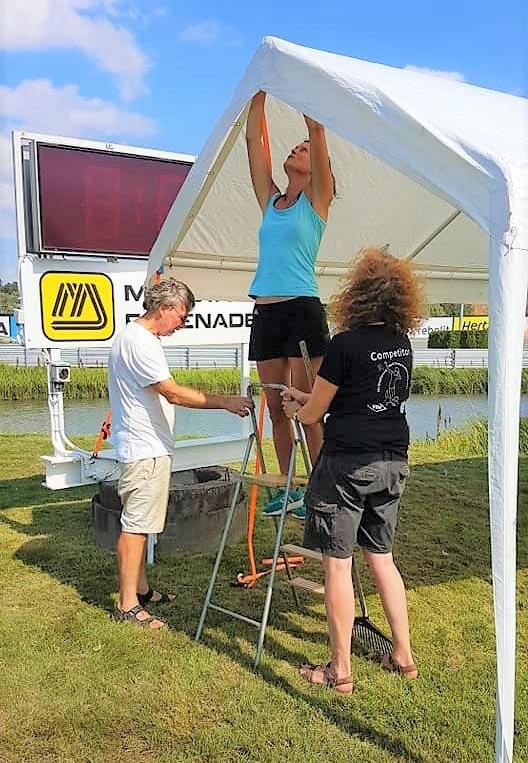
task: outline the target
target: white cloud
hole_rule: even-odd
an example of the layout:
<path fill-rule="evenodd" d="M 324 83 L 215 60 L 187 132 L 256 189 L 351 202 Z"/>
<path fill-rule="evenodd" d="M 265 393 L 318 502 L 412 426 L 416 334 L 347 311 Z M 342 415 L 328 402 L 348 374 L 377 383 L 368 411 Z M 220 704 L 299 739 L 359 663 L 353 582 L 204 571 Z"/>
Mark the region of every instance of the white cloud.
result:
<path fill-rule="evenodd" d="M 154 121 L 140 114 L 96 97 L 87 99 L 79 94 L 79 87 L 73 84 L 57 88 L 47 79 L 24 81 L 14 88 L 0 86 L 0 101 L 6 118 L 22 129 L 78 137 L 93 137 L 100 139 L 115 135 L 138 136 L 148 136 L 156 131 L 157 125 Z"/>
<path fill-rule="evenodd" d="M 151 135 L 157 131 L 157 123 L 147 117 L 99 98 L 85 98 L 80 94 L 77 84 L 56 88 L 48 79 L 24 81 L 15 88 L 0 86 L 0 101 L 3 110 L 4 122 L 14 128 L 36 132 L 75 137 L 89 137 L 101 140 L 117 136 L 143 137 Z M 15 238 L 15 226 L 12 157 L 10 137 L 5 133 L 0 133 L 0 238 Z"/>
<path fill-rule="evenodd" d="M 28 6 L 28 0 L 9 0 L 4 6 L 0 28 L 0 50 L 43 50 L 56 48 L 77 49 L 96 62 L 98 67 L 116 77 L 122 98 L 130 99 L 146 93 L 147 89 L 144 79 L 151 63 L 138 45 L 132 33 L 116 22 L 122 16 L 121 7 L 122 0 L 32 0 Z"/>
<path fill-rule="evenodd" d="M 455 81 L 465 82 L 466 80 L 465 76 L 461 73 L 457 71 L 441 70 L 433 69 L 426 67 L 422 67 L 409 64 L 404 67 L 404 69 L 434 76 Z"/>
<path fill-rule="evenodd" d="M 14 202 L 14 190 L 11 142 L 7 136 L 0 134 L 0 238 L 14 239 L 16 236 L 15 225 Z"/>
<path fill-rule="evenodd" d="M 221 38 L 225 41 L 226 36 L 232 37 L 232 31 L 227 27 L 211 19 L 200 23 L 187 25 L 178 36 L 179 41 L 183 43 L 211 44 Z"/>

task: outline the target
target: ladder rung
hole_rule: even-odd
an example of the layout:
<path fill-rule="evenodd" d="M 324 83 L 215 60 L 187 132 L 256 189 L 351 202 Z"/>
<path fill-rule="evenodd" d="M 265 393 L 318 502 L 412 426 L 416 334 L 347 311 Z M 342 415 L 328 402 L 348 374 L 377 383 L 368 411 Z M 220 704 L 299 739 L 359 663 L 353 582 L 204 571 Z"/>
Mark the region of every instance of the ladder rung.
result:
<path fill-rule="evenodd" d="M 323 584 L 300 577 L 296 577 L 289 581 L 291 586 L 298 588 L 311 592 L 315 595 L 324 596 L 325 590 Z"/>
<path fill-rule="evenodd" d="M 249 484 L 254 484 L 262 487 L 279 488 L 286 486 L 287 478 L 285 475 L 275 474 L 263 474 L 257 475 L 246 473 L 248 474 L 238 474 L 237 476 L 245 482 Z M 292 487 L 297 486 L 304 486 L 308 484 L 308 477 L 304 476 L 295 476 L 292 481 Z"/>
<path fill-rule="evenodd" d="M 302 556 L 318 561 L 322 561 L 322 553 L 309 549 L 303 547 L 298 545 L 292 544 L 285 544 L 281 546 L 281 551 L 283 551 L 287 554 Z"/>
<path fill-rule="evenodd" d="M 262 623 L 253 619 L 231 610 L 229 610 L 220 606 L 210 602 L 208 608 L 217 611 L 245 622 L 255 626 L 255 627 L 260 628 Z"/>

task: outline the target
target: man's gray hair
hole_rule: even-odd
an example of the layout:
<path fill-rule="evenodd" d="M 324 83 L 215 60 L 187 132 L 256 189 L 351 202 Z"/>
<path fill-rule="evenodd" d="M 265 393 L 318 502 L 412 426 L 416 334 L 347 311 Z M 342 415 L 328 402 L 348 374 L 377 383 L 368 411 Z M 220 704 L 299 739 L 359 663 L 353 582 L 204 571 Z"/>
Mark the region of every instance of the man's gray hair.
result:
<path fill-rule="evenodd" d="M 186 284 L 173 278 L 169 278 L 145 287 L 143 298 L 143 308 L 148 313 L 154 312 L 161 307 L 172 307 L 184 305 L 188 311 L 192 310 L 195 304 L 195 296 Z"/>

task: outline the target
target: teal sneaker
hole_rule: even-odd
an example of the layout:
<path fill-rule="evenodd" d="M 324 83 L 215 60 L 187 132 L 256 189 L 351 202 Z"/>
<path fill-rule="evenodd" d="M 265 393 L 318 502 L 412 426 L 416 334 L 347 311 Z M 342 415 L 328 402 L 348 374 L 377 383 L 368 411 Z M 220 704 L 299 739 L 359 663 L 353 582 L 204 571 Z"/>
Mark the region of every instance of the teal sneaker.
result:
<path fill-rule="evenodd" d="M 304 521 L 306 517 L 306 507 L 303 500 L 301 505 L 296 506 L 291 513 L 292 517 L 300 521 Z"/>
<path fill-rule="evenodd" d="M 279 515 L 281 512 L 284 499 L 285 489 L 281 488 L 274 494 L 263 510 L 263 516 L 267 517 Z M 297 488 L 289 492 L 288 497 L 288 504 L 298 504 L 303 498 L 303 493 L 301 489 Z"/>

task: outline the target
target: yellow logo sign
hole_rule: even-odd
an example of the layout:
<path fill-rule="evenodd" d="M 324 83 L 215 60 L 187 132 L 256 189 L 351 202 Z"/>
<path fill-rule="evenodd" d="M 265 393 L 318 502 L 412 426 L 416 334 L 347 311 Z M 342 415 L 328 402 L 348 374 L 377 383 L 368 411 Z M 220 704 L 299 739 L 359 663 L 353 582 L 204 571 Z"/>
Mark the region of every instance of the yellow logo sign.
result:
<path fill-rule="evenodd" d="M 465 316 L 464 318 L 454 317 L 453 322 L 453 330 L 458 331 L 480 331 L 489 329 L 489 316 Z"/>
<path fill-rule="evenodd" d="M 98 273 L 54 272 L 47 272 L 40 279 L 41 312 L 43 333 L 49 339 L 55 341 L 73 341 L 106 340 L 112 337 L 115 329 L 113 287 L 112 281 L 107 275 Z"/>

